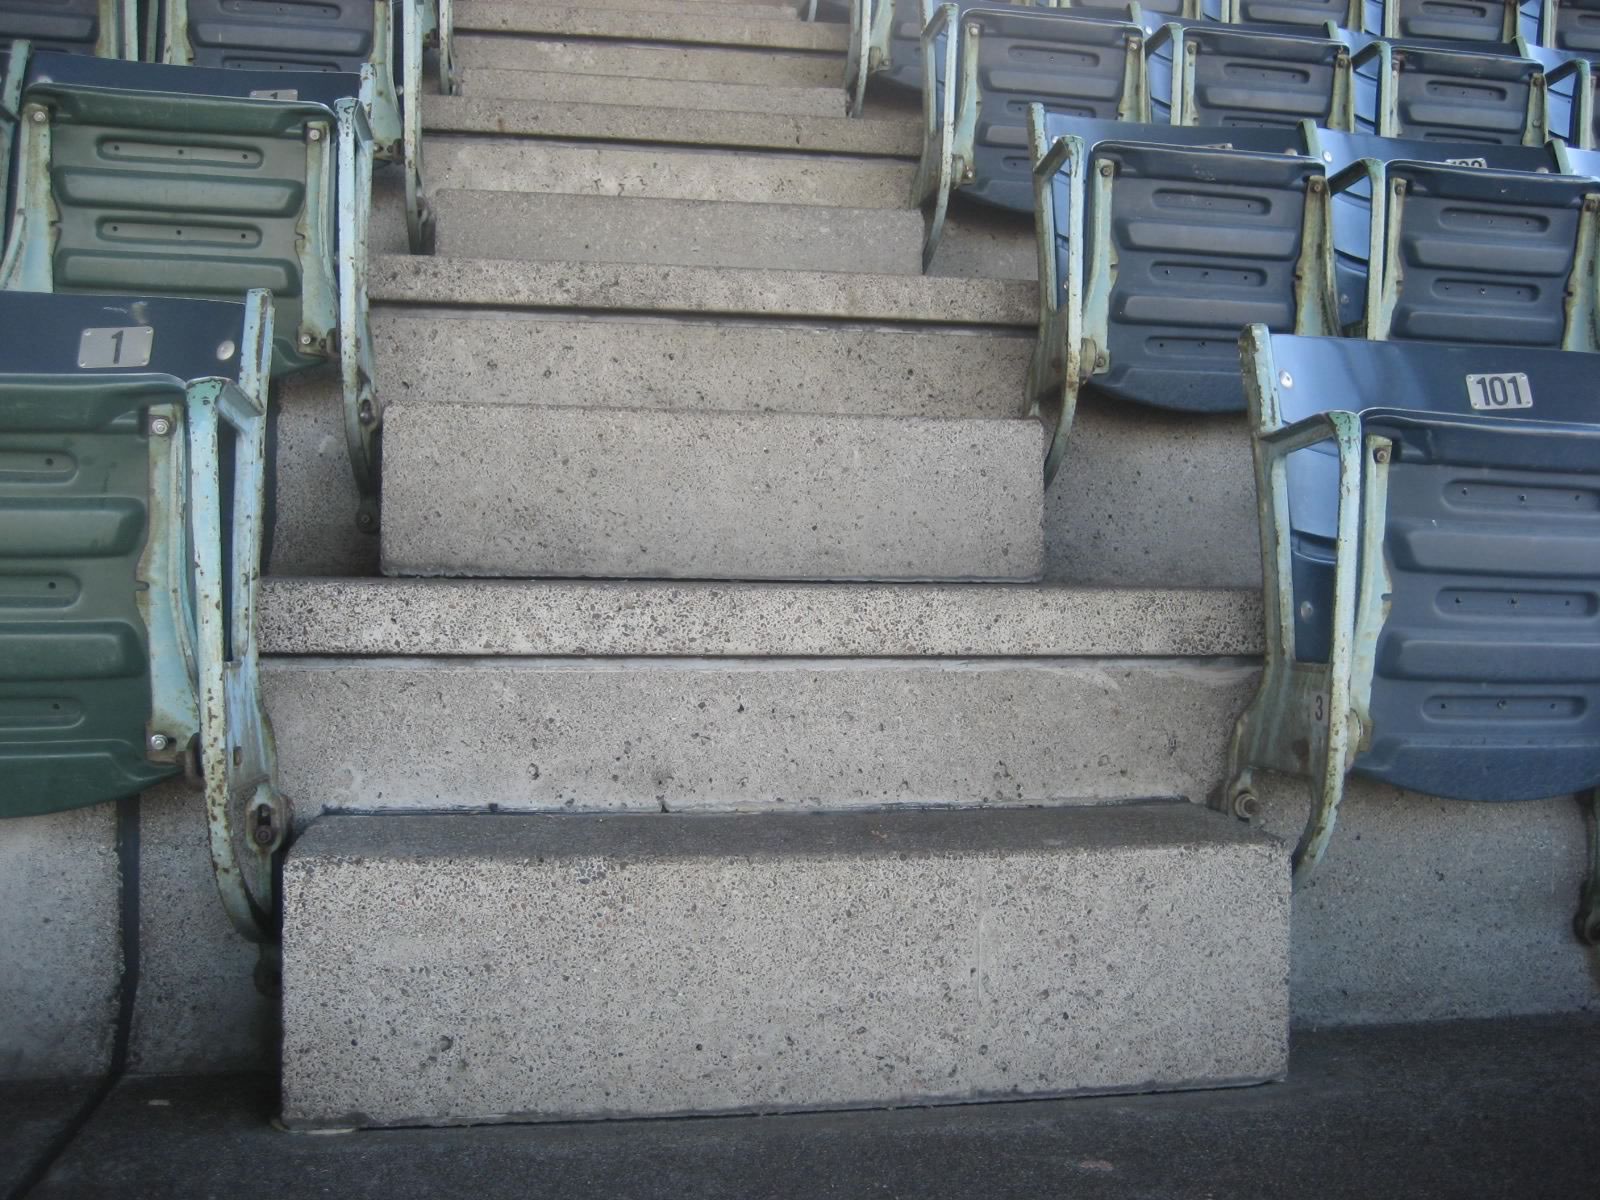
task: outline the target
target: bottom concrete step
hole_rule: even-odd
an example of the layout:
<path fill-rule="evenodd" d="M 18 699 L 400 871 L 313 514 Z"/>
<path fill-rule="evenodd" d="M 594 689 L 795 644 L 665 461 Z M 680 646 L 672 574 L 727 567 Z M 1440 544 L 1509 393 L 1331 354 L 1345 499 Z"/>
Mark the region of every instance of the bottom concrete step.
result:
<path fill-rule="evenodd" d="M 285 1123 L 303 1128 L 813 1109 L 1234 1085 L 1277 1078 L 1286 1071 L 1289 885 L 1283 846 L 1214 813 L 1182 802 L 1117 807 L 762 815 L 323 817 L 293 847 L 285 868 L 283 1098 Z"/>
<path fill-rule="evenodd" d="M 1042 427 L 1026 420 L 957 420 L 401 403 L 387 410 L 383 470 L 382 569 L 400 575 L 745 579 L 1037 579 L 1042 569 Z"/>

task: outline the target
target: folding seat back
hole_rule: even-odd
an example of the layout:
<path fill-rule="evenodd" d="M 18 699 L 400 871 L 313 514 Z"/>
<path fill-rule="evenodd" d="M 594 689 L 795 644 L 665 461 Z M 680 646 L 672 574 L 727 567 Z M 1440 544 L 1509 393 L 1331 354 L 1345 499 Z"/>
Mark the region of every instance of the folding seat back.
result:
<path fill-rule="evenodd" d="M 1362 27 L 1362 0 L 1229 0 L 1225 18 L 1228 23 L 1244 25 L 1275 25 L 1284 24 L 1325 28 L 1330 22 L 1339 28 L 1355 30 Z"/>
<path fill-rule="evenodd" d="M 421 110 L 423 51 L 431 22 L 439 28 L 438 0 L 325 0 L 313 5 L 241 5 L 235 0 L 163 0 L 164 63 L 255 72 L 335 73 L 352 83 L 369 67 L 370 88 L 364 96 L 377 160 L 405 163 L 407 179 L 408 231 L 413 252 L 428 250 L 432 241 L 431 218 L 422 195 Z M 448 92 L 448 71 L 440 68 Z"/>
<path fill-rule="evenodd" d="M 1545 72 L 1541 62 L 1515 54 L 1514 48 L 1497 42 L 1470 49 L 1374 41 L 1354 55 L 1357 129 L 1383 136 L 1421 140 L 1538 145 L 1546 141 Z"/>
<path fill-rule="evenodd" d="M 1383 265 L 1387 254 L 1387 202 L 1391 192 L 1389 162 L 1411 163 L 1407 180 L 1429 164 L 1488 172 L 1495 179 L 1489 186 L 1509 197 L 1522 196 L 1523 178 L 1559 172 L 1556 156 L 1549 147 L 1431 142 L 1376 137 L 1369 134 L 1335 132 L 1307 126 L 1305 132 L 1311 151 L 1324 162 L 1330 178 L 1340 328 L 1349 333 L 1368 336 L 1367 315 L 1381 316 L 1385 302 Z M 1407 293 L 1415 301 L 1424 277 L 1432 278 L 1441 291 L 1436 300 L 1473 301 L 1470 291 L 1463 292 L 1453 278 L 1440 279 L 1439 255 L 1464 253 L 1470 258 L 1499 256 L 1494 243 L 1503 231 L 1508 237 L 1558 237 L 1542 227 L 1543 216 L 1524 213 L 1533 223 L 1507 217 L 1504 228 L 1495 225 L 1497 208 L 1445 213 L 1436 200 L 1420 197 L 1408 229 L 1419 231 L 1406 252 L 1425 254 L 1434 265 L 1418 263 Z M 1429 238 L 1420 234 L 1427 220 L 1482 225 L 1482 229 L 1463 228 L 1444 238 Z M 1551 298 L 1546 291 L 1538 302 L 1547 310 Z M 1377 216 L 1374 220 L 1373 196 L 1377 196 Z M 1536 191 L 1523 198 L 1546 195 Z M 1483 303 L 1493 303 L 1486 292 Z M 1381 267 L 1371 272 L 1373 261 Z"/>
<path fill-rule="evenodd" d="M 1367 31 L 1389 39 L 1423 39 L 1445 42 L 1470 43 L 1506 43 L 1515 39 L 1520 29 L 1519 0 L 1365 0 L 1364 26 Z"/>
<path fill-rule="evenodd" d="M 1300 132 L 1251 127 L 1224 129 L 1081 121 L 1040 108 L 1034 114 L 1041 305 L 1040 337 L 1029 382 L 1034 409 L 1056 428 L 1046 473 L 1058 469 L 1080 390 L 1088 390 L 1119 401 L 1196 413 L 1243 410 L 1244 397 L 1236 366 L 1238 330 L 1254 321 L 1291 332 L 1332 333 L 1335 319 L 1326 182 L 1321 162 L 1306 155 Z"/>
<path fill-rule="evenodd" d="M 924 0 L 930 18 L 923 32 L 925 141 L 913 193 L 929 221 L 923 265 L 933 260 L 952 188 L 989 205 L 1026 213 L 1032 208 L 1031 161 L 1028 148 L 1028 106 L 1036 102 L 1079 117 L 1104 120 L 1145 120 L 1148 114 L 1143 59 L 1144 30 L 1121 10 L 970 8 L 960 14 L 953 3 L 934 9 L 931 0 Z"/>
<path fill-rule="evenodd" d="M 1600 56 L 1600 0 L 1543 0 L 1540 9 L 1541 43 L 1550 48 Z"/>
<path fill-rule="evenodd" d="M 1600 784 L 1600 407 L 1588 382 L 1600 368 L 1600 356 L 1491 346 L 1406 344 L 1284 337 L 1253 326 L 1241 342 L 1255 444 L 1267 620 L 1266 667 L 1258 694 L 1236 727 L 1222 805 L 1244 816 L 1254 808 L 1252 773 L 1258 767 L 1309 777 L 1314 807 L 1294 856 L 1298 875 L 1313 867 L 1329 841 L 1347 772 L 1448 799 L 1510 802 L 1561 795 Z"/>
<path fill-rule="evenodd" d="M 271 305 L 264 291 L 227 303 L 156 296 L 121 297 L 0 293 L 0 548 L 0 817 L 35 814 L 117 800 L 172 776 L 203 777 L 219 880 L 230 915 L 248 935 L 259 938 L 271 895 L 271 857 L 287 827 L 287 808 L 275 789 L 272 740 L 259 704 L 254 621 L 264 515 L 268 361 L 271 356 Z"/>
<path fill-rule="evenodd" d="M 1308 27 L 1285 26 L 1271 31 L 1210 24 L 1172 22 L 1157 31 L 1148 39 L 1146 68 L 1152 121 L 1215 127 L 1261 125 L 1288 128 L 1305 119 L 1334 129 L 1350 129 L 1353 119 L 1349 50 L 1343 43 L 1329 36 L 1318 36 Z"/>
<path fill-rule="evenodd" d="M 0 58 L 15 40 L 26 40 L 36 49 L 119 58 L 137 58 L 138 42 L 134 0 L 0 0 Z"/>
<path fill-rule="evenodd" d="M 927 22 L 924 0 L 851 0 L 845 83 L 850 115 L 861 115 L 868 79 L 875 77 L 909 91 L 921 91 L 924 80 L 922 32 Z M 963 11 L 971 7 L 993 7 L 1009 3 L 1032 8 L 1036 0 L 957 0 L 957 8 Z M 1040 7 L 1052 7 L 1041 0 Z"/>
<path fill-rule="evenodd" d="M 255 287 L 272 291 L 275 309 L 275 369 L 284 373 L 338 361 L 342 372 L 347 438 L 364 503 L 360 524 L 375 527 L 374 442 L 380 414 L 373 391 L 365 280 L 372 155 L 359 84 L 340 74 L 214 70 L 37 54 L 22 101 L 17 214 L 0 273 L 0 285 L 12 290 L 86 293 L 131 291 L 202 298 L 234 298 Z"/>

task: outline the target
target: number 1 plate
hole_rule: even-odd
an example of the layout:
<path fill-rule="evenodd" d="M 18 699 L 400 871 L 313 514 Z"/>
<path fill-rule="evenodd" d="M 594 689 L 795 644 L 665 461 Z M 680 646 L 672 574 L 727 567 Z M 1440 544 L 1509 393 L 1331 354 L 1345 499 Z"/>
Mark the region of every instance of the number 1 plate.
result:
<path fill-rule="evenodd" d="M 1533 404 L 1530 384 L 1525 373 L 1507 373 L 1503 374 L 1470 374 L 1465 377 L 1470 404 L 1474 409 L 1489 411 L 1530 408 Z"/>
<path fill-rule="evenodd" d="M 143 367 L 149 364 L 153 342 L 153 328 L 148 326 L 106 327 L 84 329 L 81 333 L 78 360 L 79 368 Z"/>

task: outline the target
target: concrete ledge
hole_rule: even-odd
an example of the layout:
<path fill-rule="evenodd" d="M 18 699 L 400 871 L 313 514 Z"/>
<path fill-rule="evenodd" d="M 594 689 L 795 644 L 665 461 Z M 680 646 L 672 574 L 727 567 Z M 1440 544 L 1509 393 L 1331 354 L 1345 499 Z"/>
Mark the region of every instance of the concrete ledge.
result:
<path fill-rule="evenodd" d="M 911 210 L 826 208 L 821 206 L 583 195 L 530 195 L 497 190 L 459 191 L 435 192 L 439 255 L 447 257 L 586 262 L 920 275 L 923 226 L 920 214 Z"/>
<path fill-rule="evenodd" d="M 640 41 L 805 50 L 842 54 L 847 47 L 848 28 L 834 23 L 810 23 L 776 15 L 771 19 L 720 14 L 713 10 L 689 12 L 653 12 L 646 13 L 588 7 L 558 7 L 501 0 L 465 0 L 455 6 L 454 28 L 457 33 L 507 33 L 619 39 Z"/>
<path fill-rule="evenodd" d="M 1036 579 L 1042 570 L 1042 430 L 1033 421 L 936 421 L 815 415 L 452 405 L 393 406 L 385 418 L 382 557 L 385 574 L 635 579 Z"/>
<path fill-rule="evenodd" d="M 1222 1086 L 1282 1077 L 1287 1060 L 1288 878 L 1283 846 L 1188 804 L 1094 810 L 1010 810 L 733 817 L 327 818 L 310 827 L 285 864 L 283 1118 L 293 1128 L 791 1110 Z"/>
<path fill-rule="evenodd" d="M 827 318 L 862 321 L 947 323 L 1030 329 L 1037 326 L 1037 286 L 1021 281 L 680 266 L 462 259 L 395 255 L 375 257 L 370 269 L 369 296 L 376 303 L 566 310 L 714 314 L 730 316 Z"/>
<path fill-rule="evenodd" d="M 326 807 L 371 810 L 704 810 L 1120 801 L 1156 796 L 1206 797 L 1221 778 L 1233 722 L 1253 692 L 1259 668 L 1252 660 L 1138 659 L 917 660 L 895 659 L 305 659 L 268 659 L 262 680 L 276 733 L 282 785 L 303 821 Z"/>
<path fill-rule="evenodd" d="M 645 79 L 668 79 L 796 87 L 841 87 L 843 60 L 831 55 L 751 49 L 687 46 L 643 46 L 603 41 L 534 39 L 511 37 L 462 35 L 458 31 L 455 43 L 456 62 L 465 69 L 532 70 L 568 74 L 590 74 Z"/>
<path fill-rule="evenodd" d="M 424 123 L 428 134 L 457 133 L 646 144 L 655 143 L 762 150 L 795 151 L 916 159 L 921 153 L 921 125 L 914 120 L 802 116 L 572 102 L 429 96 L 424 98 Z"/>
<path fill-rule="evenodd" d="M 800 584 L 268 579 L 262 585 L 260 648 L 268 655 L 781 656 L 845 657 L 1226 656 L 1260 654 L 1262 629 L 1259 593 L 1248 591 L 1176 591 L 996 585 Z"/>
<path fill-rule="evenodd" d="M 541 71 L 468 68 L 463 71 L 460 94 L 470 98 L 533 100 L 826 117 L 840 116 L 845 110 L 845 93 L 836 83 L 829 87 L 814 87 L 600 76 Z"/>

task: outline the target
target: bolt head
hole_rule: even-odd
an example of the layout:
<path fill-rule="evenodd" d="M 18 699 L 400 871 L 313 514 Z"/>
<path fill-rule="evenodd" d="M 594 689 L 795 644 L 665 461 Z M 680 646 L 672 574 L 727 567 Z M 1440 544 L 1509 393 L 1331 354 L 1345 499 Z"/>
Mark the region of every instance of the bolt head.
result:
<path fill-rule="evenodd" d="M 227 339 L 219 344 L 216 351 L 216 356 L 219 361 L 225 362 L 232 358 L 235 354 L 237 349 L 236 345 L 231 339 Z"/>
<path fill-rule="evenodd" d="M 31 119 L 34 124 L 43 124 L 47 122 L 48 118 L 46 112 L 41 109 L 34 109 L 31 115 Z"/>
<path fill-rule="evenodd" d="M 274 831 L 269 824 L 264 823 L 257 825 L 253 832 L 253 838 L 257 844 L 264 847 L 271 844 L 275 836 Z"/>
<path fill-rule="evenodd" d="M 1234 814 L 1237 818 L 1244 820 L 1254 820 L 1260 813 L 1260 804 L 1258 799 L 1253 793 L 1246 791 L 1238 794 L 1233 798 L 1232 806 Z"/>
<path fill-rule="evenodd" d="M 151 435 L 159 437 L 167 436 L 171 433 L 172 425 L 170 419 L 162 416 L 158 416 L 151 419 L 149 429 Z"/>
<path fill-rule="evenodd" d="M 1381 464 L 1389 462 L 1390 458 L 1390 451 L 1386 448 L 1381 447 L 1374 450 L 1373 457 L 1375 462 Z"/>
<path fill-rule="evenodd" d="M 1277 380 L 1282 388 L 1292 388 L 1294 384 L 1293 376 L 1287 371 L 1282 371 Z"/>
<path fill-rule="evenodd" d="M 308 333 L 304 333 L 300 335 L 299 343 L 303 347 L 309 347 L 313 341 L 312 336 Z"/>
<path fill-rule="evenodd" d="M 308 141 L 317 142 L 321 140 L 323 135 L 321 129 L 316 127 L 310 127 L 307 132 Z"/>
<path fill-rule="evenodd" d="M 159 752 L 167 749 L 172 742 L 166 735 L 159 733 L 154 733 L 149 736 L 148 743 L 150 750 Z"/>

